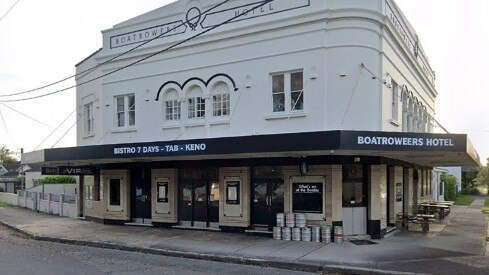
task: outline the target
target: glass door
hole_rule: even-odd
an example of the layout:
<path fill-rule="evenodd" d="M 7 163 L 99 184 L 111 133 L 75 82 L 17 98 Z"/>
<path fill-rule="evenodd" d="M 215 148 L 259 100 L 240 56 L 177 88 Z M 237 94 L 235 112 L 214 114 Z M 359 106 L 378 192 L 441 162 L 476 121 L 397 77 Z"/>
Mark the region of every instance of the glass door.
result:
<path fill-rule="evenodd" d="M 253 184 L 253 201 L 252 205 L 253 223 L 256 226 L 260 226 L 267 227 L 270 229 L 275 226 L 277 213 L 283 213 L 284 209 L 284 186 L 283 181 L 258 181 Z"/>
<path fill-rule="evenodd" d="M 199 182 L 194 182 L 193 185 L 194 198 L 193 205 L 194 205 L 193 212 L 193 221 L 196 222 L 203 222 L 207 223 L 207 216 L 208 200 L 207 185 L 205 182 L 201 181 Z"/>
<path fill-rule="evenodd" d="M 208 219 L 209 223 L 218 223 L 219 221 L 219 199 L 220 193 L 219 186 L 219 182 L 215 181 L 208 183 L 209 189 L 209 196 L 208 215 Z"/>
<path fill-rule="evenodd" d="M 150 169 L 143 167 L 140 167 L 131 169 L 131 189 L 132 209 L 131 213 L 132 219 L 136 222 L 140 222 L 145 223 L 145 220 L 148 221 L 151 219 L 151 184 Z"/>
<path fill-rule="evenodd" d="M 183 221 L 192 222 L 192 218 L 193 192 L 192 184 L 187 182 L 188 183 L 181 183 L 179 187 L 180 187 L 179 194 L 179 219 Z"/>

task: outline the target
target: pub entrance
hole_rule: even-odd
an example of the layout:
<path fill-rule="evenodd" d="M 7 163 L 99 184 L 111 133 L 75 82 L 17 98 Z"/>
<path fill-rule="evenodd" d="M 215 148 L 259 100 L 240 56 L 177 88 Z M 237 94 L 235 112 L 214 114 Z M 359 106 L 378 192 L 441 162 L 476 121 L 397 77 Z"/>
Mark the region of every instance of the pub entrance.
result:
<path fill-rule="evenodd" d="M 180 225 L 199 228 L 219 228 L 219 173 L 217 168 L 186 168 L 179 170 L 179 215 Z"/>
<path fill-rule="evenodd" d="M 366 183 L 367 175 L 367 169 L 361 165 L 355 164 L 345 164 L 343 167 L 343 179 L 342 198 L 343 212 L 342 210 L 343 218 L 343 227 L 345 235 L 363 235 L 367 234 L 367 187 Z"/>
<path fill-rule="evenodd" d="M 152 224 L 151 215 L 151 172 L 150 167 L 140 166 L 135 166 L 130 169 L 131 203 L 131 218 L 133 223 L 146 224 Z"/>
<path fill-rule="evenodd" d="M 284 181 L 282 175 L 282 171 L 281 167 L 255 167 L 253 173 L 253 181 L 251 186 L 252 202 L 251 216 L 254 229 L 259 230 L 270 231 L 276 224 L 276 213 L 284 213 Z"/>

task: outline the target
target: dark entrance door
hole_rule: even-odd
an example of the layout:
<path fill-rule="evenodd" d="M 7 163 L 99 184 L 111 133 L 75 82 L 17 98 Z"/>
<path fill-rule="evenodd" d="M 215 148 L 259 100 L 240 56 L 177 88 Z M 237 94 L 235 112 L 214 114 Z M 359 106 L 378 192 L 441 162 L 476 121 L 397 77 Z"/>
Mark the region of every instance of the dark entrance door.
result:
<path fill-rule="evenodd" d="M 134 222 L 143 223 L 151 223 L 151 170 L 147 167 L 139 166 L 131 169 L 130 173 L 131 187 L 131 217 Z"/>
<path fill-rule="evenodd" d="M 204 227 L 217 226 L 219 219 L 219 191 L 218 170 L 213 168 L 195 168 L 191 169 L 180 169 L 179 196 L 179 219 L 182 223 L 184 225 L 199 227 Z"/>
<path fill-rule="evenodd" d="M 283 213 L 284 209 L 284 184 L 282 180 L 256 180 L 253 184 L 252 210 L 253 224 L 256 226 L 268 227 L 270 229 L 275 226 L 277 213 Z"/>

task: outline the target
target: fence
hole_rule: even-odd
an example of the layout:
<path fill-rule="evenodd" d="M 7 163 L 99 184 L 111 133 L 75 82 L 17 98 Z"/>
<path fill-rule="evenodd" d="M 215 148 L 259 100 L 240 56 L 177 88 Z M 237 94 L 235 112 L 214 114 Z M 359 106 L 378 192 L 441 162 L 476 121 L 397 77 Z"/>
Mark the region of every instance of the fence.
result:
<path fill-rule="evenodd" d="M 16 205 L 23 207 L 28 208 L 34 211 L 67 217 L 75 219 L 77 218 L 76 201 L 76 196 L 66 196 L 62 194 L 41 193 L 25 191 L 19 191 L 17 196 L 18 198 Z"/>
<path fill-rule="evenodd" d="M 17 205 L 18 203 L 18 195 L 11 193 L 6 193 L 0 192 L 0 202 L 4 202 L 13 205 Z"/>

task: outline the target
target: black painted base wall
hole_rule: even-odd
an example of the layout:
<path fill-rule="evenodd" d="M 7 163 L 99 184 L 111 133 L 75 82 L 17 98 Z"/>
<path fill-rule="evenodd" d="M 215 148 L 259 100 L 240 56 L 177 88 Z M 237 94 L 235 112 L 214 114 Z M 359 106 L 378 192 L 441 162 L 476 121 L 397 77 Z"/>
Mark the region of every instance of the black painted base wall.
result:
<path fill-rule="evenodd" d="M 98 218 L 97 217 L 85 216 L 85 220 L 90 221 L 91 221 L 108 225 L 125 225 L 123 224 L 130 222 L 127 220 L 113 220 Z"/>

